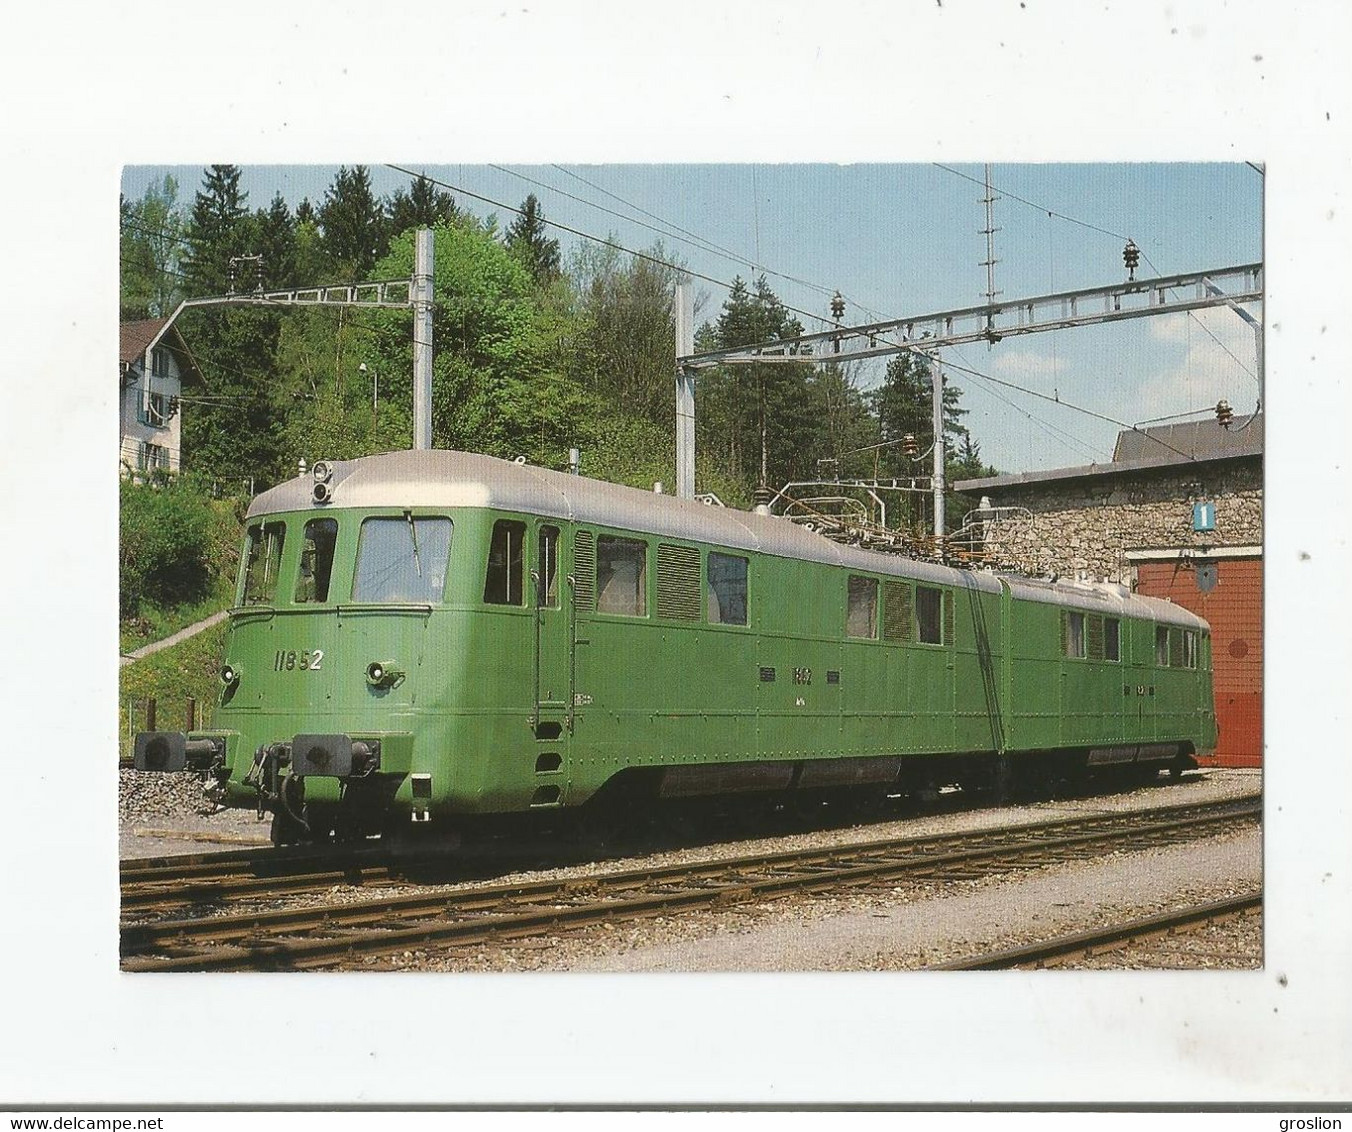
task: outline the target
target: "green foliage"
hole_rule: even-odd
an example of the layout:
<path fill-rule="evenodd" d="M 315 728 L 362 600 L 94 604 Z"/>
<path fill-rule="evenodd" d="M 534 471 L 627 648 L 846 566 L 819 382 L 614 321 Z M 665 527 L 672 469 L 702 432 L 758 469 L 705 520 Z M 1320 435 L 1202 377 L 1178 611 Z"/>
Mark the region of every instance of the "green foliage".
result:
<path fill-rule="evenodd" d="M 384 208 L 373 194 L 368 167 L 358 165 L 350 169 L 341 166 L 319 210 L 319 222 L 324 235 L 324 244 L 331 269 L 339 276 L 356 280 L 368 279 L 374 263 L 385 254 L 388 238 Z"/>
<path fill-rule="evenodd" d="M 306 199 L 292 213 L 280 196 L 251 213 L 235 165 L 208 166 L 187 218 L 177 210 L 173 183 L 153 187 L 140 202 L 123 202 L 123 314 L 160 310 L 178 295 L 152 286 L 174 262 L 174 245 L 137 243 L 130 224 L 185 234 L 190 251 L 181 264 L 190 296 L 223 295 L 231 284 L 230 257 L 262 255 L 262 268 L 236 267 L 237 291 L 411 276 L 415 228 L 429 224 L 435 231 L 433 443 L 563 469 L 570 446 L 583 449 L 586 473 L 641 487 L 674 482 L 673 397 L 673 298 L 681 266 L 658 243 L 644 256 L 631 256 L 613 244 L 581 246 L 563 273 L 538 200 L 532 194 L 504 233 L 493 216 L 477 219 L 422 175 L 384 201 L 375 197 L 366 167 L 341 167 L 317 209 Z M 185 466 L 220 481 L 254 481 L 259 490 L 294 474 L 297 458 L 347 458 L 407 447 L 413 437 L 411 313 L 324 308 L 288 310 L 208 307 L 186 311 L 179 326 L 203 374 L 204 387 L 184 389 L 183 442 Z M 923 453 L 931 443 L 928 369 L 908 354 L 893 361 L 879 390 L 861 393 L 851 367 L 782 364 L 722 367 L 700 373 L 697 486 L 743 506 L 762 478 L 771 487 L 823 476 L 927 476 L 930 467 L 904 459 L 897 441 L 909 431 Z M 698 348 L 725 348 L 796 337 L 803 329 L 762 277 L 737 283 L 717 314 L 697 335 Z M 960 390 L 944 392 L 951 476 L 980 474 L 979 450 L 961 423 Z"/>
<path fill-rule="evenodd" d="M 560 275 L 560 253 L 558 241 L 549 237 L 538 199 L 532 192 L 522 204 L 520 213 L 506 231 L 506 244 L 515 257 L 525 266 L 537 283 L 545 285 Z"/>
<path fill-rule="evenodd" d="M 164 317 L 171 313 L 181 296 L 177 272 L 183 221 L 177 209 L 177 182 L 167 174 L 161 183 L 149 185 L 139 201 L 120 200 L 120 316 L 122 320 Z"/>
<path fill-rule="evenodd" d="M 882 385 L 870 394 L 871 406 L 879 421 L 883 441 L 889 444 L 882 459 L 883 474 L 914 475 L 915 463 L 902 452 L 901 442 L 906 434 L 914 435 L 921 453 L 932 447 L 934 438 L 932 377 L 929 362 L 908 351 L 893 357 L 889 362 Z M 960 408 L 961 390 L 946 381 L 943 393 L 944 436 L 950 448 L 967 434 L 967 428 L 960 423 L 967 410 Z"/>
<path fill-rule="evenodd" d="M 738 481 L 776 486 L 791 481 L 816 478 L 818 461 L 839 456 L 847 446 L 872 435 L 861 400 L 843 370 L 816 371 L 812 366 L 780 363 L 719 366 L 700 378 L 701 411 L 697 421 L 701 445 L 712 449 L 725 473 Z M 697 343 L 701 349 L 727 349 L 756 343 L 787 340 L 802 335 L 802 325 L 787 312 L 762 275 L 751 289 L 738 277 L 715 324 L 703 326 Z"/>
<path fill-rule="evenodd" d="M 401 189 L 396 190 L 388 206 L 389 231 L 391 238 L 418 227 L 432 227 L 454 221 L 459 213 L 450 194 L 436 189 L 432 181 L 421 175 L 415 178 L 408 193 Z"/>
<path fill-rule="evenodd" d="M 188 478 L 170 478 L 159 484 L 140 484 L 124 479 L 120 486 L 120 613 L 124 618 L 140 616 L 149 607 L 153 610 L 195 605 L 211 597 L 220 578 L 233 578 L 240 524 L 229 504 L 218 504 Z"/>
<path fill-rule="evenodd" d="M 576 361 L 582 380 L 622 412 L 665 425 L 669 433 L 673 407 L 673 361 L 675 354 L 673 303 L 679 269 L 659 242 L 644 254 L 649 258 L 630 257 L 613 244 L 587 246 L 576 251 L 569 266 L 569 284 L 577 296 Z"/>
<path fill-rule="evenodd" d="M 122 713 L 120 753 L 125 756 L 132 754 L 132 732 L 145 726 L 145 701 L 154 696 L 157 702 L 157 726 L 162 729 L 177 729 L 185 726 L 187 701 L 190 697 L 197 702 L 197 727 L 209 726 L 213 707 L 217 703 L 221 686 L 218 677 L 228 626 L 218 624 L 175 645 L 120 668 L 119 679 Z M 132 708 L 132 727 L 128 727 L 128 707 Z"/>

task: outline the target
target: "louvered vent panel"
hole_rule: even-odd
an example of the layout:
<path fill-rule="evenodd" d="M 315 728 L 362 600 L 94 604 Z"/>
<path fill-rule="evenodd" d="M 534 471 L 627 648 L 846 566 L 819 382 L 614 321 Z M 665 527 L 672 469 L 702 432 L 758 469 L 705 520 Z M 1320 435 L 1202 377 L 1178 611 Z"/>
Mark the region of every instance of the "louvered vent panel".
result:
<path fill-rule="evenodd" d="M 1087 618 L 1087 655 L 1090 660 L 1104 660 L 1104 617 L 1090 614 Z"/>
<path fill-rule="evenodd" d="M 575 536 L 574 553 L 574 576 L 576 580 L 576 606 L 579 611 L 594 612 L 595 604 L 596 560 L 594 535 L 588 531 L 578 531 Z"/>
<path fill-rule="evenodd" d="M 657 613 L 660 618 L 684 621 L 700 621 L 700 555 L 698 549 L 667 544 L 659 544 L 657 552 Z"/>
<path fill-rule="evenodd" d="M 913 637 L 913 622 L 912 593 L 910 585 L 900 582 L 884 581 L 883 636 L 885 640 L 898 641 L 910 641 Z"/>
<path fill-rule="evenodd" d="M 1183 667 L 1184 663 L 1183 644 L 1183 630 L 1172 628 L 1169 631 L 1169 666 L 1174 668 Z"/>
<path fill-rule="evenodd" d="M 955 631 L 954 597 L 952 591 L 945 590 L 943 594 L 943 643 L 948 644 L 954 643 Z"/>

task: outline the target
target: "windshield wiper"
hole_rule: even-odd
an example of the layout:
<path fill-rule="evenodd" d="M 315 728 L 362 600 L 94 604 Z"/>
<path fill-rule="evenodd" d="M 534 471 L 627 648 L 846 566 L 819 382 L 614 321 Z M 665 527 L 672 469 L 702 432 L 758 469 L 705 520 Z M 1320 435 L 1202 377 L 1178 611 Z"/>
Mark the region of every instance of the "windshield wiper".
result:
<path fill-rule="evenodd" d="M 404 515 L 408 524 L 411 535 L 415 565 L 416 572 L 418 577 L 422 577 L 418 543 L 416 532 L 416 527 L 410 511 L 405 511 Z"/>

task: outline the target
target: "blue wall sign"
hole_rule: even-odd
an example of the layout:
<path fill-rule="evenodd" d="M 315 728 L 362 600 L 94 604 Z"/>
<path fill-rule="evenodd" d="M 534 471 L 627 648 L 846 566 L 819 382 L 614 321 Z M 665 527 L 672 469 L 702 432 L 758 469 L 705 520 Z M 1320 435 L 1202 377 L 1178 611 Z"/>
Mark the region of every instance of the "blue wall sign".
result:
<path fill-rule="evenodd" d="M 1193 530 L 1197 532 L 1204 532 L 1215 531 L 1216 508 L 1214 503 L 1204 502 L 1198 502 L 1193 504 Z"/>

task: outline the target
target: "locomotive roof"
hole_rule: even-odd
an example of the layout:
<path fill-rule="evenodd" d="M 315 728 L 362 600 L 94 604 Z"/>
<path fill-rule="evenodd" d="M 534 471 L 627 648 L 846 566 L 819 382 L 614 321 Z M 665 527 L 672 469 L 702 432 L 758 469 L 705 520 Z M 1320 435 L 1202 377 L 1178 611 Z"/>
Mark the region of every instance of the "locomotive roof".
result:
<path fill-rule="evenodd" d="M 331 504 L 313 502 L 313 479 L 308 475 L 294 477 L 255 497 L 248 511 L 248 519 L 273 513 L 340 508 L 492 508 L 724 546 L 782 557 L 845 566 L 917 580 L 998 592 L 1002 581 L 995 576 L 839 544 L 782 518 L 719 507 L 482 455 L 442 450 L 405 450 L 346 461 L 332 461 Z M 1168 602 L 1131 595 L 1118 586 L 1056 585 L 1019 578 L 1003 578 L 1018 598 L 1079 607 L 1103 606 L 1121 613 L 1192 626 L 1205 624 L 1191 613 Z"/>

